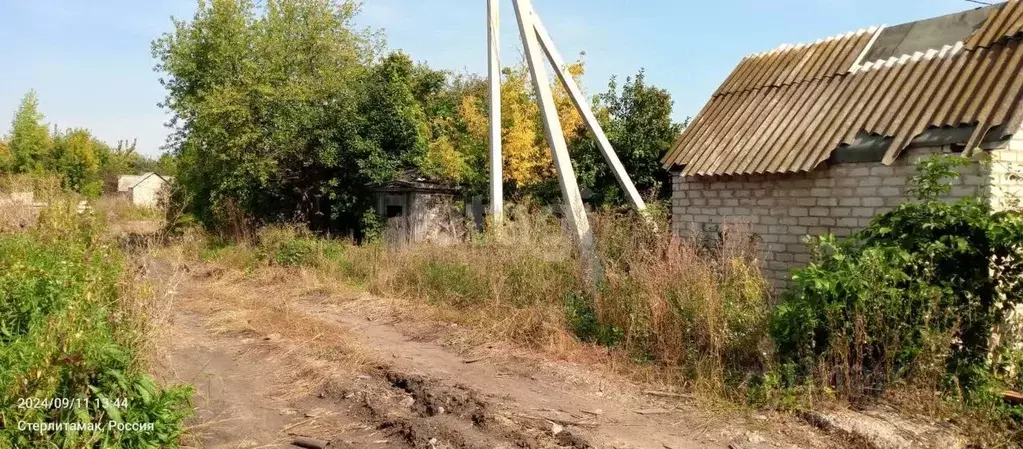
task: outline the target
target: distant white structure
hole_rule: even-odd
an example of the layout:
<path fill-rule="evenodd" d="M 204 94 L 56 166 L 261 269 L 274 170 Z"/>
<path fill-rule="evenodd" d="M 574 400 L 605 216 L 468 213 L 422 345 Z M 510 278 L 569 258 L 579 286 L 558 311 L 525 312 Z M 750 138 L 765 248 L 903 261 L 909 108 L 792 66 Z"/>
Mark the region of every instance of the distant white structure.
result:
<path fill-rule="evenodd" d="M 123 175 L 118 178 L 117 190 L 119 195 L 123 195 L 136 205 L 151 207 L 155 207 L 159 205 L 161 198 L 165 195 L 173 181 L 173 177 L 164 177 L 155 173 L 150 172 L 139 175 Z"/>

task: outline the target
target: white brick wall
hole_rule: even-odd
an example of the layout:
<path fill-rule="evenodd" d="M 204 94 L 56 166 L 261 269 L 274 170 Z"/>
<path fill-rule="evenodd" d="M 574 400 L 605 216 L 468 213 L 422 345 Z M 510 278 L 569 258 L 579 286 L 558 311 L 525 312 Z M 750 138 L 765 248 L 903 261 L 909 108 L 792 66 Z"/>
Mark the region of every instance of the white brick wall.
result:
<path fill-rule="evenodd" d="M 988 174 L 991 185 L 991 194 L 992 204 L 997 208 L 1005 208 L 1009 207 L 1020 208 L 1023 204 L 1023 132 L 1016 134 L 1010 142 L 1008 151 L 992 151 L 990 169 Z"/>
<path fill-rule="evenodd" d="M 877 163 L 850 163 L 821 168 L 813 172 L 797 174 L 686 178 L 676 175 L 673 179 L 673 230 L 680 235 L 699 235 L 712 238 L 727 225 L 746 225 L 762 242 L 762 262 L 766 275 L 779 286 L 790 277 L 790 270 L 809 261 L 809 251 L 802 241 L 808 235 L 831 233 L 841 237 L 850 235 L 868 225 L 874 216 L 888 211 L 910 198 L 906 190 L 910 178 L 916 174 L 914 164 L 921 158 L 944 149 L 931 148 L 908 150 L 892 167 Z M 972 195 L 990 195 L 994 204 L 1000 207 L 1023 192 L 1023 178 L 1014 177 L 1013 171 L 1023 173 L 1023 138 L 1013 141 L 1008 149 L 989 151 L 991 163 L 975 163 L 961 170 L 963 176 L 954 183 L 949 199 L 956 199 Z"/>

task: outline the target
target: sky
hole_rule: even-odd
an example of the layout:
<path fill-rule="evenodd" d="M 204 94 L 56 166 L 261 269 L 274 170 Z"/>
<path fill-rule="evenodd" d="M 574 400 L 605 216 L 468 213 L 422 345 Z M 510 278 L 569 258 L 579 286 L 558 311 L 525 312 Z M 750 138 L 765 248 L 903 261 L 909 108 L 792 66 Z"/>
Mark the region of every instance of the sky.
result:
<path fill-rule="evenodd" d="M 623 79 L 645 68 L 648 83 L 666 89 L 675 100 L 674 115 L 676 121 L 697 114 L 712 92 L 746 54 L 773 49 L 781 44 L 806 42 L 875 25 L 891 25 L 979 7 L 962 0 L 532 0 L 560 52 L 570 61 L 584 51 L 587 70 L 583 83 L 588 94 L 604 91 L 611 76 Z M 30 89 L 36 89 L 47 122 L 62 127 L 85 127 L 107 142 L 137 138 L 139 151 L 153 156 L 162 152 L 168 131 L 164 125 L 169 117 L 157 104 L 165 97 L 150 49 L 152 40 L 171 29 L 171 17 L 188 20 L 195 11 L 196 0 L 0 0 L 0 135 L 6 133 L 20 98 Z M 390 49 L 400 49 L 433 68 L 476 73 L 486 73 L 486 2 L 482 0 L 364 0 L 357 25 L 384 31 Z M 520 61 L 519 38 L 511 0 L 502 0 L 501 61 L 507 65 Z"/>

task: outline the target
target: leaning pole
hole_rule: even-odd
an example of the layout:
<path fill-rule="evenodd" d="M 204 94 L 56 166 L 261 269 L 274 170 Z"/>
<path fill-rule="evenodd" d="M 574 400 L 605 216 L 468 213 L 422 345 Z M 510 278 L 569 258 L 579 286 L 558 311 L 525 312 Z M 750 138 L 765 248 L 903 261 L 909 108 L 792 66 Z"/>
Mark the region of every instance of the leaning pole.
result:
<path fill-rule="evenodd" d="M 550 61 L 558 78 L 570 95 L 573 102 L 596 139 L 601 153 L 633 208 L 646 218 L 646 206 L 579 87 L 564 68 L 564 61 L 529 0 L 512 0 L 527 63 L 533 83 L 547 141 L 550 146 L 562 196 L 563 214 L 575 238 L 587 277 L 594 282 L 601 276 L 596 256 L 594 237 L 585 210 L 546 71 L 545 58 Z M 490 156 L 491 211 L 494 225 L 499 226 L 503 221 L 503 191 L 501 139 L 501 78 L 499 56 L 499 0 L 488 0 L 488 78 L 490 94 L 489 136 Z"/>
<path fill-rule="evenodd" d="M 584 267 L 590 276 L 596 276 L 596 256 L 594 240 L 570 158 L 562 127 L 547 75 L 543 54 L 540 49 L 534 25 L 534 12 L 529 0 L 514 0 L 515 10 L 527 62 L 535 89 L 547 140 L 551 148 L 552 156 L 562 195 L 562 213 L 574 233 Z"/>

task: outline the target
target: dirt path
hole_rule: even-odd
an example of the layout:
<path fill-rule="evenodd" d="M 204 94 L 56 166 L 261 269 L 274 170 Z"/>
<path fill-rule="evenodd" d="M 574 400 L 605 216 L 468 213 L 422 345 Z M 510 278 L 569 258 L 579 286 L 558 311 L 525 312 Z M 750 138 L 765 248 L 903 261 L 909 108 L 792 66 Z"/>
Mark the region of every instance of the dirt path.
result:
<path fill-rule="evenodd" d="M 513 350 L 483 346 L 464 354 L 441 342 L 460 331 L 438 323 L 399 322 L 387 301 L 358 294 L 340 295 L 319 285 L 274 278 L 257 280 L 207 269 L 189 274 L 175 296 L 168 336 L 163 343 L 163 376 L 166 380 L 195 383 L 197 415 L 191 422 L 191 448 L 252 448 L 289 447 L 297 435 L 332 441 L 331 447 L 370 448 L 746 448 L 835 447 L 839 444 L 784 415 L 736 417 L 734 413 L 702 411 L 683 398 L 645 394 L 643 388 L 581 366 L 555 361 Z"/>

